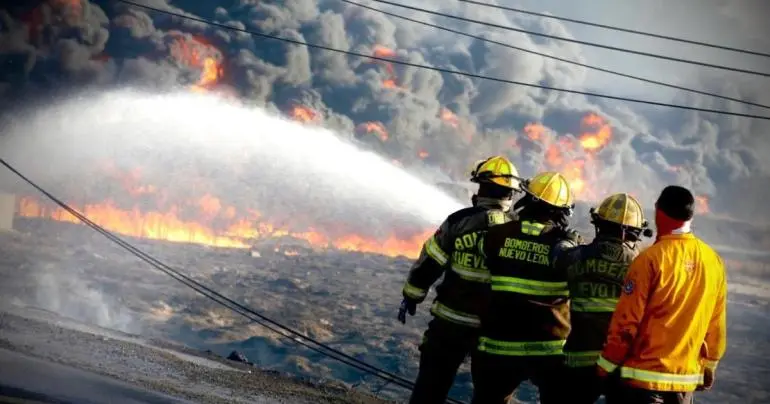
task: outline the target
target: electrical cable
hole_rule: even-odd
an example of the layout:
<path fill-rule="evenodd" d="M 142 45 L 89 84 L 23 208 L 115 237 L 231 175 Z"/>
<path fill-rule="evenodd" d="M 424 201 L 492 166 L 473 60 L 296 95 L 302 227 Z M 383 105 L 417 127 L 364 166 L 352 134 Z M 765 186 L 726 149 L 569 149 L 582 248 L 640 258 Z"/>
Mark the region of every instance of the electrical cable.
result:
<path fill-rule="evenodd" d="M 115 0 L 115 1 L 152 11 L 229 30 L 245 33 L 255 36 L 294 44 L 367 59 L 383 61 L 406 66 L 431 70 L 449 74 L 454 74 L 497 82 L 581 95 L 649 105 L 653 105 L 686 110 L 764 120 L 770 120 L 770 116 L 766 116 L 697 107 L 624 97 L 556 87 L 535 84 L 487 76 L 456 70 L 431 66 L 426 65 L 359 53 L 282 37 L 248 30 L 195 17 L 136 3 L 128 0 Z"/>
<path fill-rule="evenodd" d="M 455 0 L 461 2 L 518 13 L 573 23 L 595 27 L 610 30 L 661 39 L 694 45 L 729 51 L 746 54 L 765 57 L 770 57 L 770 53 L 766 53 L 762 52 L 699 41 L 678 37 L 654 33 L 598 23 L 588 21 L 521 9 L 513 7 L 494 4 L 473 0 Z"/>
<path fill-rule="evenodd" d="M 373 7 L 350 0 L 339 0 L 339 1 L 397 18 L 449 32 L 505 47 L 551 59 L 618 76 L 689 92 L 758 107 L 770 109 L 770 106 L 762 104 L 700 90 L 690 88 L 633 75 L 615 71 L 606 68 L 598 67 L 552 55 L 524 48 L 461 31 L 408 17 Z"/>
<path fill-rule="evenodd" d="M 438 16 L 482 25 L 505 30 L 518 32 L 530 35 L 579 44 L 581 45 L 599 48 L 648 57 L 688 64 L 741 73 L 765 77 L 770 77 L 770 73 L 719 65 L 700 61 L 696 61 L 653 53 L 622 48 L 614 46 L 601 44 L 548 34 L 523 29 L 465 17 L 449 14 L 385 0 L 370 0 L 372 1 L 412 10 Z"/>
<path fill-rule="evenodd" d="M 305 335 L 231 299 L 185 275 L 102 227 L 46 190 L 24 175 L 4 159 L 0 158 L 0 164 L 41 193 L 56 204 L 91 228 L 149 265 L 213 301 L 274 332 L 302 346 L 368 374 L 378 377 L 388 382 L 410 390 L 414 387 L 414 383 L 391 372 L 385 371 L 356 358 Z M 449 398 L 448 402 L 455 404 L 462 403 L 457 400 Z"/>

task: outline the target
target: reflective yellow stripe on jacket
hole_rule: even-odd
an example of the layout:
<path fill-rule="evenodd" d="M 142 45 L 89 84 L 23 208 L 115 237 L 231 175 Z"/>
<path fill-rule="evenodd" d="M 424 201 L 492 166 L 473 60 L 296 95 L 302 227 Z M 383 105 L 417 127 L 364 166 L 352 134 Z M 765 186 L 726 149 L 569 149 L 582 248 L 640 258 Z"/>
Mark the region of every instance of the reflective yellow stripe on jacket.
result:
<path fill-rule="evenodd" d="M 520 278 L 499 276 L 491 276 L 491 289 L 494 291 L 511 292 L 529 295 L 544 296 L 569 296 L 568 282 L 552 282 L 538 281 Z"/>
<path fill-rule="evenodd" d="M 434 236 L 425 242 L 424 246 L 426 253 L 438 263 L 442 266 L 448 262 L 448 256 L 439 245 Z"/>
<path fill-rule="evenodd" d="M 479 317 L 475 315 L 454 310 L 441 303 L 442 302 L 435 301 L 431 309 L 432 314 L 443 319 L 460 325 L 476 328 L 480 327 L 480 321 Z"/>
<path fill-rule="evenodd" d="M 616 298 L 572 298 L 571 303 L 571 310 L 574 312 L 614 312 L 618 299 Z"/>
<path fill-rule="evenodd" d="M 407 282 L 404 286 L 403 290 L 403 294 L 411 298 L 416 300 L 420 300 L 424 299 L 427 295 L 428 291 L 424 289 L 419 288 Z"/>
<path fill-rule="evenodd" d="M 474 282 L 487 283 L 490 281 L 490 275 L 488 270 L 484 269 L 479 269 L 467 267 L 456 263 L 452 263 L 451 268 L 458 276 L 465 280 Z"/>
<path fill-rule="evenodd" d="M 521 230 L 523 234 L 535 236 L 539 236 L 542 232 L 545 227 L 545 224 L 535 222 L 523 221 L 521 224 Z"/>
<path fill-rule="evenodd" d="M 621 365 L 620 370 L 620 377 L 624 379 L 628 379 L 646 384 L 652 384 L 664 391 L 689 391 L 693 390 L 703 383 L 703 374 L 675 374 L 638 369 Z M 596 363 L 600 367 L 609 373 L 616 371 L 618 366 L 600 356 Z"/>
<path fill-rule="evenodd" d="M 541 341 L 513 342 L 496 340 L 485 337 L 480 337 L 478 351 L 486 352 L 490 354 L 510 356 L 532 356 L 555 355 L 559 355 L 563 354 L 563 347 L 566 341 L 565 340 L 549 341 Z"/>

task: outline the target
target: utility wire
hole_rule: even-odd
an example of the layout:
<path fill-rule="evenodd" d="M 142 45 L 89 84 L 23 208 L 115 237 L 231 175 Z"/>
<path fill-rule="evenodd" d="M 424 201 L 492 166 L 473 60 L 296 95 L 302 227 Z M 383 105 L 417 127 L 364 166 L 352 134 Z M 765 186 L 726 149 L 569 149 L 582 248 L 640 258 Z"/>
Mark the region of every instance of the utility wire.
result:
<path fill-rule="evenodd" d="M 554 15 L 545 13 L 531 11 L 512 7 L 472 0 L 456 0 L 456 1 L 513 12 L 541 17 L 595 27 L 622 32 L 677 42 L 695 45 L 734 52 L 765 57 L 770 57 L 770 53 L 766 53 L 757 51 L 715 44 L 678 37 L 670 36 L 604 24 Z"/>
<path fill-rule="evenodd" d="M 229 30 L 245 33 L 255 36 L 294 44 L 367 59 L 383 61 L 396 64 L 441 72 L 497 82 L 555 91 L 582 95 L 590 97 L 604 98 L 628 102 L 702 112 L 764 120 L 770 120 L 770 116 L 766 116 L 697 107 L 624 97 L 549 86 L 529 83 L 481 75 L 458 70 L 437 67 L 387 58 L 334 48 L 326 46 L 263 33 L 244 29 L 192 16 L 186 15 L 141 4 L 128 0 L 115 0 L 115 1 L 152 11 Z"/>
<path fill-rule="evenodd" d="M 453 33 L 486 42 L 492 43 L 509 48 L 570 64 L 618 76 L 685 91 L 716 98 L 737 102 L 743 104 L 770 109 L 770 106 L 736 98 L 690 88 L 615 71 L 608 69 L 589 65 L 579 62 L 524 48 L 487 38 L 483 36 L 476 35 L 446 27 L 415 19 L 380 9 L 363 4 L 350 0 L 339 0 L 342 2 L 408 21 Z"/>
<path fill-rule="evenodd" d="M 658 54 L 601 44 L 548 34 L 523 29 L 459 16 L 394 2 L 386 0 L 370 0 L 377 2 L 403 8 L 438 16 L 487 26 L 537 36 L 579 44 L 586 46 L 594 47 L 638 55 L 682 63 L 747 74 L 766 77 L 770 77 L 770 73 L 732 67 L 685 59 Z"/>
<path fill-rule="evenodd" d="M 281 336 L 309 349 L 366 373 L 380 378 L 387 382 L 410 390 L 414 387 L 414 383 L 400 376 L 376 367 L 305 335 L 227 297 L 204 285 L 157 259 L 94 222 L 84 215 L 47 191 L 36 183 L 24 175 L 9 163 L 0 157 L 0 164 L 48 198 L 56 204 L 94 230 L 148 264 L 207 298 L 231 310 Z M 454 404 L 461 404 L 459 400 L 449 399 L 447 401 Z"/>

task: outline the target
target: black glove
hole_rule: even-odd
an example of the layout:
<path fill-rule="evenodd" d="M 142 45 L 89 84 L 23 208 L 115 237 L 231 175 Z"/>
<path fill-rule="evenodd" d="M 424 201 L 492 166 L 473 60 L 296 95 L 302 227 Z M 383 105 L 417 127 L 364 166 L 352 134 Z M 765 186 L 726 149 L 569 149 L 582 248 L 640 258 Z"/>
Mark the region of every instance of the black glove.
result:
<path fill-rule="evenodd" d="M 404 325 L 406 321 L 406 313 L 408 312 L 410 316 L 414 316 L 416 312 L 416 308 L 417 304 L 416 302 L 410 299 L 404 298 L 401 303 L 401 305 L 398 314 L 398 320 Z"/>

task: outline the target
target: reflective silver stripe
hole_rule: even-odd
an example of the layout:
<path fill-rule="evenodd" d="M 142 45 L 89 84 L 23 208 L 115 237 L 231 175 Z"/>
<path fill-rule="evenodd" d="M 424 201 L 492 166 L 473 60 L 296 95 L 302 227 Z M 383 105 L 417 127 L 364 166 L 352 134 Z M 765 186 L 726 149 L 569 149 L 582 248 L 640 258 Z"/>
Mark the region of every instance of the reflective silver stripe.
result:
<path fill-rule="evenodd" d="M 579 352 L 565 351 L 565 364 L 570 367 L 584 367 L 595 366 L 598 359 L 601 354 L 601 351 L 581 351 Z"/>
<path fill-rule="evenodd" d="M 618 299 L 616 298 L 576 298 L 571 299 L 571 310 L 575 312 L 614 312 Z"/>
<path fill-rule="evenodd" d="M 404 286 L 403 293 L 407 296 L 411 298 L 418 299 L 424 299 L 427 295 L 427 290 L 422 289 L 414 286 L 407 282 Z"/>
<path fill-rule="evenodd" d="M 621 378 L 627 378 L 649 383 L 663 383 L 682 386 L 683 385 L 687 386 L 691 385 L 696 386 L 703 383 L 703 374 L 675 374 L 658 372 L 626 367 L 621 367 Z"/>
<path fill-rule="evenodd" d="M 482 269 L 475 269 L 467 267 L 454 263 L 453 263 L 451 267 L 453 271 L 459 275 L 462 278 L 469 281 L 488 283 L 490 280 L 490 275 L 488 270 Z"/>
<path fill-rule="evenodd" d="M 550 282 L 530 280 L 521 278 L 492 276 L 490 279 L 492 284 L 491 289 L 494 291 L 500 291 L 517 293 L 530 295 L 547 296 L 569 296 L 568 286 L 567 282 Z"/>
<path fill-rule="evenodd" d="M 496 340 L 486 337 L 480 337 L 478 350 L 492 354 L 510 356 L 532 356 L 555 355 L 559 355 L 563 354 L 563 347 L 566 341 L 565 340 L 547 341 L 537 341 L 515 342 Z"/>
<path fill-rule="evenodd" d="M 431 309 L 431 313 L 436 316 L 457 324 L 476 328 L 480 326 L 480 320 L 478 316 L 457 311 L 450 308 L 437 301 L 435 301 Z"/>
<path fill-rule="evenodd" d="M 601 356 L 600 355 L 596 363 L 596 364 L 603 369 L 608 373 L 612 373 L 617 369 L 617 365 L 609 361 Z"/>
<path fill-rule="evenodd" d="M 448 260 L 448 256 L 439 246 L 435 239 L 435 235 L 427 241 L 424 246 L 427 253 L 432 258 L 442 266 L 446 264 Z"/>

